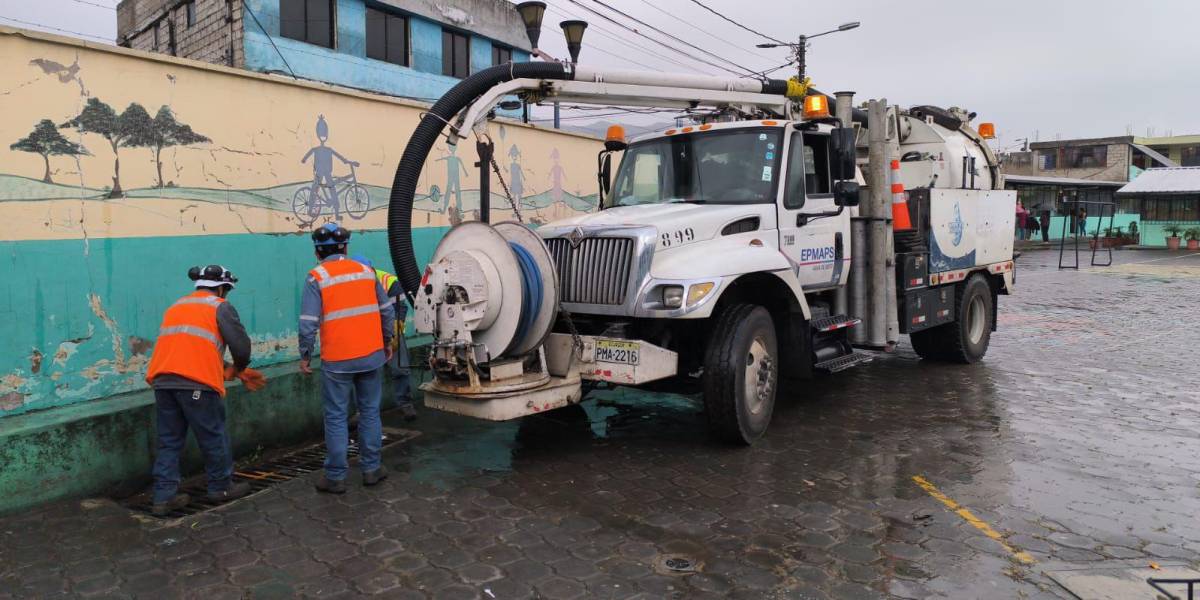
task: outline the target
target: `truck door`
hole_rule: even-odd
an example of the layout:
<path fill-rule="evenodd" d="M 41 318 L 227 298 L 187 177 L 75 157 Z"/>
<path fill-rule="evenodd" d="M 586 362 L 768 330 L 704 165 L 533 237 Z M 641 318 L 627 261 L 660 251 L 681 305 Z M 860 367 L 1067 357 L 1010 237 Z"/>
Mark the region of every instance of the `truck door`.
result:
<path fill-rule="evenodd" d="M 833 199 L 830 166 L 829 135 L 819 132 L 807 132 L 793 131 L 788 144 L 787 169 L 780 200 L 777 204 L 779 217 L 779 246 L 796 271 L 798 279 L 806 291 L 835 287 L 843 278 L 842 271 L 849 253 L 849 239 L 844 225 L 848 223 L 847 212 L 838 217 L 827 216 L 821 217 L 805 216 L 817 213 L 831 213 L 837 210 Z"/>

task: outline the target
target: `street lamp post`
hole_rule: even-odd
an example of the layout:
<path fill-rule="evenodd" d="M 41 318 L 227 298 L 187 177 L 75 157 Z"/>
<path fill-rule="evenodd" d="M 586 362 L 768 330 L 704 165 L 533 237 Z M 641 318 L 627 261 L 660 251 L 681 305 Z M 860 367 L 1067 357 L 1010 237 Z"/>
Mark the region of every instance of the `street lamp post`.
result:
<path fill-rule="evenodd" d="M 527 35 L 530 41 L 533 55 L 550 62 L 563 62 L 541 51 L 538 47 L 541 26 L 547 6 L 545 2 L 533 0 L 517 3 L 516 8 L 526 27 Z M 581 20 L 567 20 L 560 23 L 565 37 L 570 58 L 569 64 L 573 66 L 577 63 L 582 46 L 582 38 L 589 23 Z M 554 128 L 560 128 L 560 106 L 558 102 L 554 102 Z M 524 119 L 528 122 L 528 108 L 526 104 Z"/>
<path fill-rule="evenodd" d="M 793 49 L 794 57 L 797 63 L 799 81 L 803 82 L 806 76 L 806 52 L 808 41 L 814 38 L 833 33 L 851 30 L 859 27 L 861 23 L 856 21 L 842 24 L 835 29 L 811 35 L 800 35 L 797 44 L 785 44 L 771 43 L 757 44 L 757 48 L 774 48 L 787 46 Z"/>

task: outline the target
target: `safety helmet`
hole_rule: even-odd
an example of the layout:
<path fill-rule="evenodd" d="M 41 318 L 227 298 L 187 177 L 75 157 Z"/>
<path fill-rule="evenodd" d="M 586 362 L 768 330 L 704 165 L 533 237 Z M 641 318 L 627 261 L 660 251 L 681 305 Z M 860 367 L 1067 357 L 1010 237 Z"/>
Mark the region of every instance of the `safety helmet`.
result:
<path fill-rule="evenodd" d="M 314 246 L 334 246 L 347 244 L 349 242 L 351 235 L 350 231 L 340 226 L 336 223 L 328 223 L 313 231 L 312 238 Z"/>
<path fill-rule="evenodd" d="M 203 267 L 195 266 L 189 269 L 188 274 L 189 278 L 194 281 L 196 288 L 214 288 L 226 285 L 233 289 L 238 279 L 231 271 L 220 265 L 213 264 Z"/>
<path fill-rule="evenodd" d="M 368 267 L 374 269 L 373 264 L 371 260 L 365 256 L 360 254 L 357 254 L 351 257 L 353 260 Z"/>

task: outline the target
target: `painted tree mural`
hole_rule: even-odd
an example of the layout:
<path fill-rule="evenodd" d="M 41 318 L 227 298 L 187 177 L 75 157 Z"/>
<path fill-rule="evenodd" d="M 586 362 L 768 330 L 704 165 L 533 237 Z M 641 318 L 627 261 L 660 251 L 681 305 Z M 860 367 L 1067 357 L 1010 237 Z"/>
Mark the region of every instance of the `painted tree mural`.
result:
<path fill-rule="evenodd" d="M 143 147 L 151 145 L 154 122 L 143 106 L 133 102 L 119 116 L 112 107 L 95 97 L 88 100 L 80 115 L 63 124 L 62 127 L 75 128 L 84 133 L 94 133 L 100 135 L 110 143 L 114 156 L 114 170 L 113 183 L 109 198 L 117 198 L 123 196 L 120 182 L 120 160 L 119 149 L 123 147 Z"/>
<path fill-rule="evenodd" d="M 84 147 L 65 138 L 51 120 L 43 119 L 37 124 L 32 132 L 25 137 L 10 145 L 11 150 L 41 154 L 45 163 L 45 172 L 43 180 L 46 183 L 53 183 L 49 158 L 54 155 L 65 155 L 72 156 L 87 155 L 88 151 Z"/>
<path fill-rule="evenodd" d="M 191 127 L 178 121 L 169 107 L 164 105 L 158 111 L 153 120 L 153 125 L 149 137 L 148 146 L 153 150 L 158 180 L 157 185 L 160 189 L 165 186 L 162 172 L 161 152 L 164 148 L 210 142 L 210 139 L 193 131 Z"/>

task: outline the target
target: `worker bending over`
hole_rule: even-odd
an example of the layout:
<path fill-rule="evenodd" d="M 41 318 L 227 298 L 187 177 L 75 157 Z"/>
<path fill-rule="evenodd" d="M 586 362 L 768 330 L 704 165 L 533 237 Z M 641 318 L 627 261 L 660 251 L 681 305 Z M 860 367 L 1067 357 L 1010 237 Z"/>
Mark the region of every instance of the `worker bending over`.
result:
<path fill-rule="evenodd" d="M 179 459 L 190 426 L 205 460 L 208 499 L 213 502 L 224 502 L 245 496 L 252 490 L 247 482 L 233 482 L 233 459 L 223 400 L 226 394 L 224 382 L 240 376 L 248 389 L 255 391 L 265 385 L 265 378 L 255 370 L 247 368 L 251 358 L 251 342 L 235 309 L 226 299 L 238 280 L 229 270 L 219 265 L 210 265 L 204 268 L 194 267 L 188 272 L 196 291 L 176 301 L 165 312 L 145 379 L 155 391 L 158 444 L 153 470 L 153 515 L 165 516 L 188 505 L 189 495 L 177 492 L 180 481 Z M 223 356 L 227 346 L 233 360 L 232 365 L 226 365 Z"/>
<path fill-rule="evenodd" d="M 405 420 L 410 422 L 416 420 L 417 416 L 411 395 L 410 372 L 410 359 L 404 336 L 405 322 L 407 311 L 403 290 L 396 275 L 382 269 L 374 268 L 371 260 L 362 255 L 355 255 L 354 259 L 374 270 L 377 279 L 392 301 L 395 314 L 395 324 L 391 346 L 393 357 L 387 364 L 392 378 L 395 402 Z"/>
<path fill-rule="evenodd" d="M 327 453 L 324 476 L 315 484 L 318 491 L 341 494 L 346 491 L 349 401 L 353 397 L 359 405 L 358 438 L 364 486 L 375 485 L 387 477 L 387 470 L 381 463 L 382 429 L 380 410 L 382 367 L 390 360 L 394 318 L 392 304 L 372 269 L 346 257 L 351 233 L 333 222 L 314 230 L 312 236 L 315 252 L 320 264 L 310 271 L 302 295 L 299 329 L 300 370 L 311 375 L 311 360 L 318 331 L 321 343 L 323 404 Z"/>

